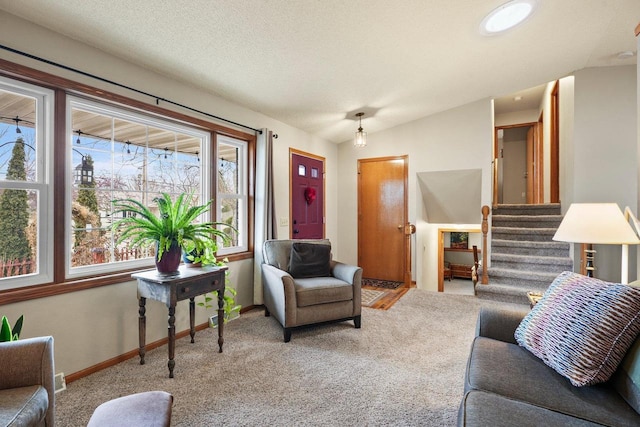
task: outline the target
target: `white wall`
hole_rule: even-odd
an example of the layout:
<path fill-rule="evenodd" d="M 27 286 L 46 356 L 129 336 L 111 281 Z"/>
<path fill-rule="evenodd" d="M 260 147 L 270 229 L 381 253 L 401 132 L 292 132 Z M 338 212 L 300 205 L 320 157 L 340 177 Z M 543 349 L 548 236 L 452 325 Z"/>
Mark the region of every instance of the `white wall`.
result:
<path fill-rule="evenodd" d="M 383 131 L 368 135 L 368 145 L 362 149 L 355 149 L 351 141 L 340 143 L 338 156 L 339 160 L 338 177 L 340 184 L 338 191 L 338 203 L 340 207 L 338 230 L 341 260 L 357 264 L 357 159 L 372 158 L 399 155 L 408 155 L 409 161 L 408 192 L 408 211 L 409 221 L 416 225 L 417 231 L 413 238 L 412 275 L 419 288 L 437 290 L 437 244 L 439 224 L 430 224 L 425 221 L 424 204 L 416 181 L 416 174 L 422 172 L 468 169 L 482 169 L 482 204 L 491 205 L 491 167 L 493 132 L 493 110 L 491 100 L 482 100 Z M 481 218 L 480 206 L 469 206 L 478 211 L 478 223 L 461 225 L 467 228 L 479 229 Z M 442 228 L 452 228 L 452 224 L 445 224 Z"/>
<path fill-rule="evenodd" d="M 337 176 L 337 146 L 273 119 L 216 96 L 202 92 L 189 84 L 180 82 L 127 62 L 0 11 L 0 40 L 3 45 L 115 81 L 254 128 L 269 128 L 280 136 L 274 143 L 276 217 L 289 217 L 289 147 L 326 157 L 326 236 L 336 243 L 334 253 L 339 254 L 336 194 L 338 185 Z M 138 341 L 136 285 L 133 281 L 119 284 L 5 305 L 1 311 L 12 319 L 25 314 L 23 337 L 54 335 L 56 371 L 63 371 L 69 375 L 138 348 Z M 0 58 L 149 103 L 155 105 L 155 100 L 67 71 L 2 50 Z M 253 304 L 253 260 L 249 259 L 230 263 L 231 283 L 238 291 L 238 302 L 244 306 Z M 147 305 L 147 344 L 166 337 L 166 306 L 150 301 Z M 186 303 L 181 303 L 177 309 L 176 331 L 188 330 L 188 309 Z M 197 324 L 205 323 L 211 312 L 197 309 Z M 161 103 L 162 107 L 197 117 L 195 114 Z M 278 228 L 278 236 L 285 238 L 289 231 L 287 226 Z M 227 342 L 233 341 L 233 337 L 226 337 Z M 180 354 L 175 358 L 180 365 Z"/>
<path fill-rule="evenodd" d="M 638 141 L 637 118 L 637 72 L 635 66 L 586 68 L 575 73 L 574 121 L 573 156 L 573 175 L 568 177 L 573 183 L 573 191 L 565 194 L 564 205 L 568 208 L 568 202 L 616 202 L 622 210 L 627 206 L 638 207 Z M 620 246 L 598 245 L 596 257 L 596 276 L 608 280 L 616 281 L 620 279 Z M 631 265 L 629 279 L 634 280 L 635 265 Z"/>

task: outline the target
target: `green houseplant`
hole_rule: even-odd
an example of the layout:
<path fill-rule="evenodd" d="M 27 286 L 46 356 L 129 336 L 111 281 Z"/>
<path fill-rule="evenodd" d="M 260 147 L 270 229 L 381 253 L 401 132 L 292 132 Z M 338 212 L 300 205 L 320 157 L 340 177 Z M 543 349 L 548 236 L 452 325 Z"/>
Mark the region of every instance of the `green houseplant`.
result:
<path fill-rule="evenodd" d="M 203 267 L 210 266 L 223 266 L 229 261 L 225 258 L 221 260 L 217 259 L 216 255 L 218 247 L 215 240 L 203 242 L 202 247 L 196 248 L 190 242 L 185 250 L 187 253 L 186 258 L 195 265 L 199 265 Z M 235 298 L 238 292 L 233 288 L 225 285 L 225 293 L 223 297 L 224 305 L 224 323 L 229 320 L 238 316 L 242 305 L 236 304 Z M 207 308 L 217 307 L 216 303 L 218 296 L 218 291 L 213 292 L 205 295 L 203 302 L 198 302 L 198 305 Z M 225 279 L 228 285 L 228 271 L 225 271 Z"/>
<path fill-rule="evenodd" d="M 23 316 L 21 315 L 16 322 L 12 329 L 11 326 L 6 316 L 2 316 L 0 327 L 0 342 L 13 341 L 17 341 L 21 332 L 22 327 L 23 323 Z"/>
<path fill-rule="evenodd" d="M 124 217 L 114 222 L 113 229 L 121 233 L 117 241 L 118 244 L 128 240 L 130 247 L 137 247 L 155 244 L 157 248 L 156 253 L 156 267 L 160 273 L 170 274 L 175 272 L 178 268 L 183 248 L 187 247 L 199 249 L 204 248 L 207 242 L 215 242 L 216 237 L 228 241 L 230 237 L 216 226 L 226 224 L 215 222 L 196 223 L 198 218 L 209 210 L 211 201 L 201 205 L 191 206 L 190 202 L 193 198 L 193 194 L 180 194 L 174 202 L 168 193 L 162 193 L 160 197 L 154 199 L 158 207 L 158 214 L 154 213 L 151 209 L 135 199 L 121 199 L 113 201 L 115 213 L 123 213 Z"/>

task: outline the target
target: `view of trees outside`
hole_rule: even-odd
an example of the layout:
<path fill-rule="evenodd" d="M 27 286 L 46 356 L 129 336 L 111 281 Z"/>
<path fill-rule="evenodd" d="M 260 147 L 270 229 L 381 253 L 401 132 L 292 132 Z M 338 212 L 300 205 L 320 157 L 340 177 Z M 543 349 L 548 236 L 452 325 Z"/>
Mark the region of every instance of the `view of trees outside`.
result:
<path fill-rule="evenodd" d="M 239 192 L 240 181 L 238 163 L 238 148 L 224 143 L 220 143 L 218 149 L 219 154 L 218 159 L 218 191 L 217 193 L 221 207 L 221 217 L 217 220 L 233 227 L 219 227 L 231 237 L 231 241 L 224 244 L 223 247 L 229 247 L 238 246 L 238 232 L 233 230 L 238 230 L 238 217 L 240 210 L 240 201 L 236 196 Z"/>
<path fill-rule="evenodd" d="M 36 100 L 32 98 L 7 91 L 0 90 L 0 161 L 0 240 L 0 278 L 11 277 L 33 273 L 37 271 L 37 253 L 38 243 L 37 239 L 38 195 L 36 191 L 16 183 L 34 182 L 36 176 L 35 125 Z"/>
<path fill-rule="evenodd" d="M 116 247 L 117 236 L 112 233 L 113 213 L 112 200 L 128 198 L 138 200 L 153 209 L 157 208 L 153 200 L 163 191 L 175 196 L 181 193 L 194 193 L 193 203 L 200 203 L 202 172 L 201 155 L 204 137 L 149 124 L 144 121 L 127 120 L 104 113 L 104 109 L 95 110 L 73 106 L 71 110 L 70 141 L 67 155 L 70 160 L 69 183 L 71 228 L 70 233 L 70 268 L 153 257 L 155 248 L 131 250 L 125 241 Z M 34 183 L 39 182 L 36 112 L 36 99 L 0 87 L 0 279 L 34 273 L 37 268 L 38 236 L 44 230 L 38 230 L 39 195 Z M 239 175 L 239 148 L 232 144 L 220 144 L 217 167 L 221 212 L 218 221 L 237 228 L 240 215 L 246 215 L 239 187 L 246 184 Z M 238 246 L 239 236 L 229 227 L 221 227 L 234 238 L 227 246 Z"/>
<path fill-rule="evenodd" d="M 133 250 L 124 242 L 116 246 L 118 236 L 114 235 L 111 228 L 113 221 L 112 200 L 134 198 L 152 209 L 157 208 L 153 199 L 163 192 L 175 195 L 193 192 L 198 203 L 201 191 L 200 153 L 202 144 L 201 138 L 83 110 L 72 108 L 72 124 L 73 132 L 71 150 L 72 163 L 75 173 L 74 187 L 72 195 L 72 213 L 73 227 L 71 231 L 73 244 L 70 267 L 76 267 L 150 257 L 154 255 L 152 247 Z M 92 133 L 86 129 L 95 129 Z"/>

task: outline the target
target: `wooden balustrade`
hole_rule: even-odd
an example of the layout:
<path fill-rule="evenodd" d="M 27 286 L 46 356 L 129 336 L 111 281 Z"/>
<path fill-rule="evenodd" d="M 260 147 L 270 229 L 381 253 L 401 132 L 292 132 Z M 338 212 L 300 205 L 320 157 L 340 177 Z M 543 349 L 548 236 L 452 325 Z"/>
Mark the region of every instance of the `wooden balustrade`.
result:
<path fill-rule="evenodd" d="M 486 205 L 482 207 L 482 222 L 481 226 L 482 236 L 482 275 L 481 284 L 489 284 L 488 269 L 488 254 L 487 245 L 488 223 L 488 217 L 491 211 L 490 207 Z"/>

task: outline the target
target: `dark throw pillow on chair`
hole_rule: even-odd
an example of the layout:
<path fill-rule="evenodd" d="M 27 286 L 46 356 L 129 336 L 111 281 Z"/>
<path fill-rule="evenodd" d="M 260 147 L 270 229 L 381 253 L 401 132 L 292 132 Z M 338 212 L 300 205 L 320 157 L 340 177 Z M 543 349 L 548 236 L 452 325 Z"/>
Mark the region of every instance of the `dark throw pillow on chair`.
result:
<path fill-rule="evenodd" d="M 331 245 L 297 242 L 292 244 L 289 266 L 289 272 L 294 278 L 325 277 L 331 275 L 330 267 L 331 249 Z"/>

